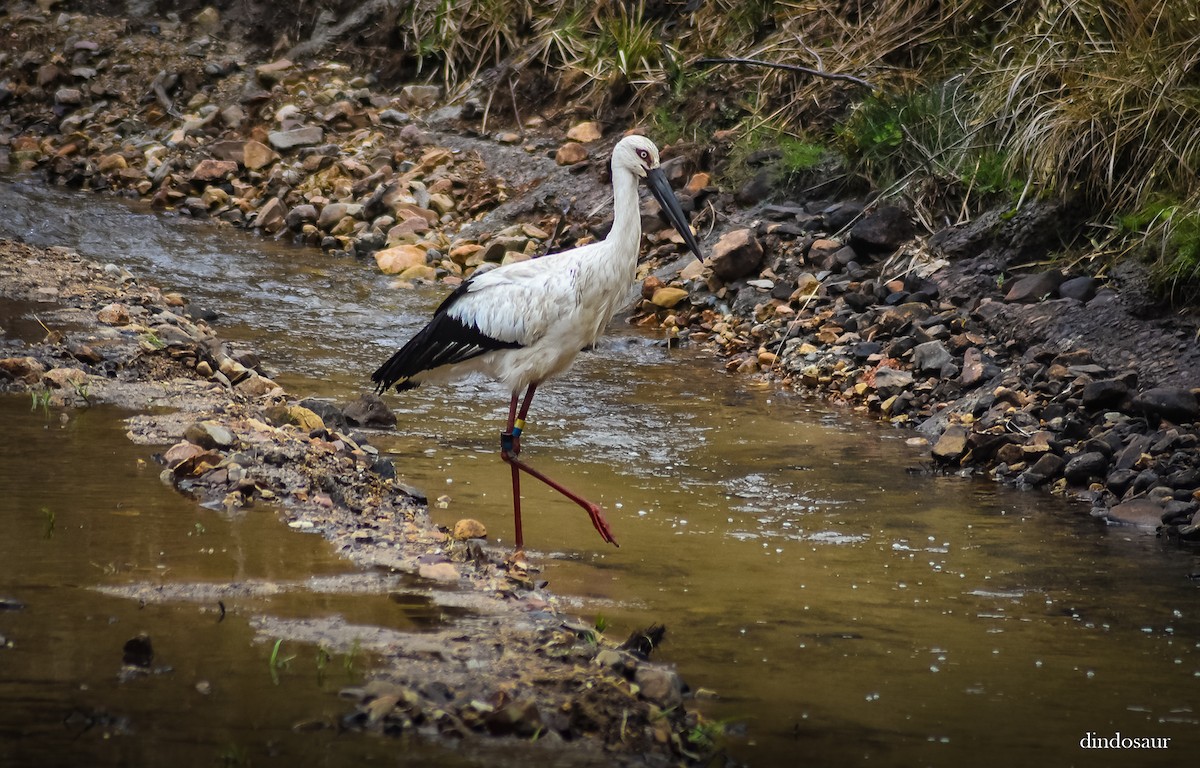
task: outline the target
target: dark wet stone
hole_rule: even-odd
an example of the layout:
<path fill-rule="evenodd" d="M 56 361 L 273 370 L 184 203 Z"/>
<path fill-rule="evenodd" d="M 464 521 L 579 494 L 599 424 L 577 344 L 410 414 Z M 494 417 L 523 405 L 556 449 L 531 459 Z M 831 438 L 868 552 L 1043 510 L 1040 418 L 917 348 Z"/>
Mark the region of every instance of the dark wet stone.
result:
<path fill-rule="evenodd" d="M 1134 499 L 1116 505 L 1106 511 L 1104 517 L 1110 521 L 1152 530 L 1160 526 L 1163 509 L 1157 504 L 1146 499 Z"/>
<path fill-rule="evenodd" d="M 1200 415 L 1200 405 L 1190 389 L 1178 387 L 1162 387 L 1143 391 L 1134 396 L 1132 406 L 1134 410 L 1153 414 L 1176 423 L 1195 421 Z"/>
<path fill-rule="evenodd" d="M 1125 446 L 1117 456 L 1116 469 L 1130 469 L 1137 463 L 1142 454 L 1150 447 L 1151 439 L 1147 434 L 1139 434 Z"/>
<path fill-rule="evenodd" d="M 1133 493 L 1141 493 L 1157 485 L 1160 481 L 1159 475 L 1151 469 L 1145 469 L 1140 472 L 1135 479 L 1132 487 Z"/>
<path fill-rule="evenodd" d="M 883 348 L 881 343 L 874 341 L 864 341 L 856 344 L 853 348 L 852 353 L 855 358 L 861 360 L 865 360 L 872 355 L 880 353 Z"/>
<path fill-rule="evenodd" d="M 154 656 L 151 640 L 148 634 L 142 633 L 126 642 L 123 647 L 123 661 L 125 665 L 147 668 L 152 664 Z"/>
<path fill-rule="evenodd" d="M 1169 500 L 1164 506 L 1161 517 L 1162 523 L 1170 523 L 1177 524 L 1190 522 L 1191 518 L 1197 509 L 1197 504 L 1193 502 L 1177 500 Z"/>
<path fill-rule="evenodd" d="M 343 414 L 351 426 L 386 428 L 396 426 L 396 417 L 383 399 L 372 393 L 365 393 L 357 400 L 344 407 Z"/>
<path fill-rule="evenodd" d="M 350 425 L 342 411 L 332 402 L 315 398 L 307 398 L 300 401 L 299 405 L 310 410 L 321 418 L 327 428 L 336 431 L 347 431 Z"/>
<path fill-rule="evenodd" d="M 953 361 L 953 356 L 941 341 L 930 341 L 913 347 L 913 367 L 920 372 L 941 371 L 944 366 Z"/>
<path fill-rule="evenodd" d="M 1095 478 L 1104 477 L 1109 467 L 1108 457 L 1099 452 L 1086 452 L 1077 455 L 1068 461 L 1063 471 L 1064 475 L 1068 482 L 1078 485 L 1084 484 Z"/>
<path fill-rule="evenodd" d="M 1138 472 L 1131 469 L 1117 469 L 1109 473 L 1105 481 L 1106 487 L 1116 496 L 1121 497 L 1138 476 Z"/>
<path fill-rule="evenodd" d="M 1181 469 L 1168 475 L 1165 480 L 1167 484 L 1173 488 L 1182 489 L 1191 489 L 1200 488 L 1200 467 L 1193 466 Z"/>
<path fill-rule="evenodd" d="M 1117 407 L 1128 397 L 1130 390 L 1124 379 L 1105 379 L 1107 380 L 1092 381 L 1085 385 L 1081 394 L 1082 403 L 1085 407 L 1095 410 Z"/>
<path fill-rule="evenodd" d="M 16 611 L 24 609 L 25 605 L 22 601 L 9 597 L 0 596 L 0 611 Z"/>
<path fill-rule="evenodd" d="M 1059 456 L 1052 453 L 1044 453 L 1034 465 L 1021 475 L 1021 481 L 1031 485 L 1040 485 L 1055 479 L 1064 471 L 1065 461 Z"/>
<path fill-rule="evenodd" d="M 1058 286 L 1059 295 L 1064 298 L 1074 299 L 1085 303 L 1091 300 L 1095 295 L 1100 282 L 1093 277 L 1083 276 L 1067 279 Z"/>
<path fill-rule="evenodd" d="M 914 236 L 915 229 L 909 212 L 896 206 L 885 205 L 863 216 L 852 228 L 850 232 L 851 245 L 859 252 L 885 252 L 894 250 Z"/>
<path fill-rule="evenodd" d="M 1056 298 L 1058 291 L 1058 286 L 1063 280 L 1062 274 L 1055 270 L 1021 277 L 1013 283 L 1006 293 L 1004 300 L 1010 303 L 1035 303 L 1047 298 Z"/>

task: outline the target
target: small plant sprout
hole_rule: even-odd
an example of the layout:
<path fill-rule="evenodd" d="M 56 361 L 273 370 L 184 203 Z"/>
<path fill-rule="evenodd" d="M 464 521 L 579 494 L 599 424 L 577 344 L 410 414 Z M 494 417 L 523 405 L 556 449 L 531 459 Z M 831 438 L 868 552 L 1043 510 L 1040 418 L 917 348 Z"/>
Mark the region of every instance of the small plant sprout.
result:
<path fill-rule="evenodd" d="M 323 644 L 317 646 L 316 655 L 317 681 L 319 686 L 324 684 L 325 671 L 332 658 L 330 650 Z"/>
<path fill-rule="evenodd" d="M 602 614 L 597 614 L 595 620 L 594 624 L 596 632 L 602 634 L 609 628 L 610 624 L 609 620 Z"/>
<path fill-rule="evenodd" d="M 279 686 L 279 672 L 288 668 L 295 655 L 285 656 L 280 655 L 283 639 L 279 638 L 274 645 L 269 661 L 269 669 L 273 683 Z"/>

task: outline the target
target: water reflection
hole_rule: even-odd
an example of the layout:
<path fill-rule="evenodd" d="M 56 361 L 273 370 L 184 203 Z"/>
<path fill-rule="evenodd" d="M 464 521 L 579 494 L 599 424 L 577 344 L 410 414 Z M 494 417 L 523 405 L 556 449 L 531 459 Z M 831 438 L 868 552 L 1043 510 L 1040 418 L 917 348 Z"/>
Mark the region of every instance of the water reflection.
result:
<path fill-rule="evenodd" d="M 983 481 L 928 473 L 900 433 L 791 393 L 756 387 L 718 372 L 712 361 L 659 346 L 654 338 L 618 329 L 567 376 L 540 390 L 525 441 L 526 458 L 606 507 L 621 549 L 606 548 L 576 506 L 531 483 L 526 489 L 526 535 L 554 588 L 587 618 L 603 613 L 618 635 L 657 621 L 669 626 L 663 657 L 676 660 L 689 683 L 718 695 L 698 702 L 712 717 L 745 721 L 747 737 L 731 742 L 732 753 L 756 765 L 790 764 L 799 757 L 824 766 L 850 763 L 1007 765 L 1023 759 L 1055 764 L 1079 762 L 1078 743 L 1087 731 L 1173 737 L 1171 759 L 1200 744 L 1200 658 L 1197 640 L 1195 556 L 1124 529 L 1099 527 L 1075 505 L 1037 494 L 1019 494 Z M 88 197 L 86 210 L 51 191 L 25 188 L 18 205 L 7 188 L 10 225 L 30 239 L 76 236 L 77 246 L 183 292 L 225 315 L 222 332 L 253 341 L 293 393 L 349 400 L 368 387 L 367 374 L 421 323 L 442 290 L 396 290 L 364 265 L 138 213 Z M 511 541 L 509 473 L 497 457 L 497 438 L 508 395 L 485 381 L 388 396 L 402 421 L 398 432 L 375 441 L 392 453 L 403 476 L 441 502 L 434 515 L 447 525 L 464 516 L 482 519 L 500 543 Z M 46 224 L 31 209 L 76 208 L 69 221 Z"/>

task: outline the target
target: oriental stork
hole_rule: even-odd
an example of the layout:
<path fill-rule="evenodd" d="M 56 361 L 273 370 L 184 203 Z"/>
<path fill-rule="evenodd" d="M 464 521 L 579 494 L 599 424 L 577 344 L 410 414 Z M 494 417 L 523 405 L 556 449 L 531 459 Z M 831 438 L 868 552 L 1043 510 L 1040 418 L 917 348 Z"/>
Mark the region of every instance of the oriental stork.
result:
<path fill-rule="evenodd" d="M 569 498 L 587 511 L 596 530 L 607 543 L 617 544 L 601 508 L 556 482 L 520 459 L 520 439 L 534 393 L 543 382 L 569 368 L 579 351 L 594 344 L 616 311 L 622 306 L 635 277 L 641 234 L 638 182 L 642 177 L 689 249 L 702 260 L 699 246 L 660 166 L 659 151 L 651 140 L 636 135 L 623 138 L 614 148 L 610 162 L 614 199 L 614 222 L 606 239 L 568 250 L 474 274 L 455 289 L 435 311 L 431 320 L 371 376 L 380 394 L 394 385 L 398 392 L 428 382 L 442 382 L 473 373 L 485 373 L 505 385 L 512 392 L 506 426 L 500 437 L 501 457 L 511 466 L 516 550 L 524 549 L 521 517 L 520 472 L 529 474 Z"/>

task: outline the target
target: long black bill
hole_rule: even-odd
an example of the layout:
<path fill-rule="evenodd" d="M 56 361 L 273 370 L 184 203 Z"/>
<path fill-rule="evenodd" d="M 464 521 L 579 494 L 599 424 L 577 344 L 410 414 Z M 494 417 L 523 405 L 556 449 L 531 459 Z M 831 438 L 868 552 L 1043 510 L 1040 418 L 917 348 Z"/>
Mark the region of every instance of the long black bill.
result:
<path fill-rule="evenodd" d="M 698 259 L 704 261 L 699 246 L 692 232 L 687 219 L 665 175 L 660 168 L 653 168 L 648 170 L 646 175 L 647 185 L 653 195 L 667 215 L 673 225 L 683 238 L 685 243 Z"/>

